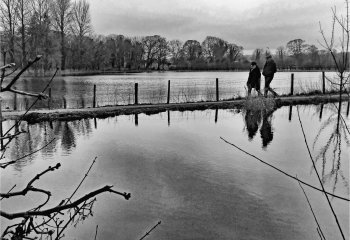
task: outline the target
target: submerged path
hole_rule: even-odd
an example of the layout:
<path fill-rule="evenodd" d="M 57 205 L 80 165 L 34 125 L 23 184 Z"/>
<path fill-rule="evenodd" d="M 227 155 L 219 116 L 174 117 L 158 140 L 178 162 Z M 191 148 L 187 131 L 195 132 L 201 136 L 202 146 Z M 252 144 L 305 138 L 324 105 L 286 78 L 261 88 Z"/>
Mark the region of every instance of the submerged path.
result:
<path fill-rule="evenodd" d="M 148 115 L 163 112 L 169 110 L 174 111 L 201 110 L 217 108 L 223 109 L 236 108 L 240 108 L 244 106 L 246 99 L 239 99 L 237 100 L 210 102 L 180 103 L 160 104 L 142 104 L 134 105 L 112 106 L 93 108 L 71 109 L 37 110 L 30 111 L 24 116 L 24 111 L 3 111 L 3 120 L 15 120 L 20 119 L 23 115 L 22 119 L 29 122 L 35 122 L 59 120 L 75 120 L 85 118 L 102 118 L 123 115 L 138 114 L 143 113 Z M 287 96 L 275 98 L 276 104 L 277 107 L 301 104 L 316 104 L 334 102 L 339 101 L 339 94 L 334 95 L 323 95 L 301 96 Z M 349 99 L 347 95 L 343 95 L 343 100 L 347 100 Z"/>

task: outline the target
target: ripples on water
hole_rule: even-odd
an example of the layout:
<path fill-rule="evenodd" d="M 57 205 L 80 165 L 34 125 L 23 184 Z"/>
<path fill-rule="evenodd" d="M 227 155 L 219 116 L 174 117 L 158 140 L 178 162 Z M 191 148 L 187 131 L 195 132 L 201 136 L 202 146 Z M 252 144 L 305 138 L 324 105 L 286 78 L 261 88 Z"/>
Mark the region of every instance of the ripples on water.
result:
<path fill-rule="evenodd" d="M 143 114 L 100 119 L 88 119 L 66 122 L 45 122 L 32 125 L 22 124 L 21 128 L 28 130 L 28 134 L 16 139 L 7 154 L 13 159 L 38 148 L 55 137 L 54 142 L 42 151 L 11 166 L 1 174 L 1 191 L 5 191 L 15 183 L 24 182 L 39 171 L 58 162 L 62 163 L 62 168 L 41 179 L 37 186 L 50 189 L 53 194 L 52 206 L 64 197 L 70 195 L 83 176 L 96 155 L 99 159 L 79 192 L 78 197 L 107 183 L 124 192 L 131 192 L 132 198 L 126 201 L 114 195 L 107 194 L 99 196 L 94 209 L 94 216 L 66 232 L 69 239 L 82 239 L 93 238 L 96 224 L 100 225 L 98 239 L 138 239 L 159 220 L 163 222 L 150 236 L 155 239 L 317 239 L 316 227 L 301 190 L 295 182 L 223 142 L 219 137 L 223 137 L 276 166 L 317 186 L 318 182 L 307 153 L 297 117 L 296 108 L 283 107 L 275 111 L 213 110 L 187 112 L 166 112 L 149 116 Z M 333 104 L 319 106 L 299 106 L 300 113 L 318 170 L 321 174 L 327 190 L 349 198 L 349 142 L 344 123 L 336 135 L 337 111 Z M 338 239 L 339 235 L 326 202 L 321 193 L 305 188 L 328 239 Z M 336 199 L 331 200 L 340 219 L 344 232 L 349 232 L 349 204 Z M 40 200 L 33 196 L 33 200 L 24 203 L 20 200 L 2 201 L 2 209 L 22 210 Z"/>

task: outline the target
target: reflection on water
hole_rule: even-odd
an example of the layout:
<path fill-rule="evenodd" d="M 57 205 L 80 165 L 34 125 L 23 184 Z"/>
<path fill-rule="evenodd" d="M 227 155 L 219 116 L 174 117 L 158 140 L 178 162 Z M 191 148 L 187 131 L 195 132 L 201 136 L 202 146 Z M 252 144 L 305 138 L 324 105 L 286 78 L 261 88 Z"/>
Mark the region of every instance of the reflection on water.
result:
<path fill-rule="evenodd" d="M 342 161 L 347 160 L 342 158 L 342 153 L 343 149 L 349 149 L 350 145 L 350 141 L 349 139 L 350 135 L 348 123 L 349 123 L 348 119 L 344 118 L 343 114 L 340 114 L 341 109 L 342 105 L 341 105 L 331 104 L 326 106 L 327 110 L 330 114 L 323 120 L 319 130 L 318 131 L 313 143 L 313 148 L 317 150 L 317 154 L 315 159 L 318 164 L 321 165 L 321 174 L 323 183 L 331 182 L 333 186 L 332 190 L 335 192 L 338 182 L 341 181 L 345 188 L 349 190 L 349 185 L 348 178 L 342 170 Z M 324 106 L 322 104 L 319 111 L 320 113 L 320 119 L 321 119 Z M 345 103 L 343 106 L 345 107 Z M 349 195 L 349 191 L 347 192 Z M 347 115 L 348 117 L 348 110 Z"/>
<path fill-rule="evenodd" d="M 40 147 L 55 137 L 55 141 L 42 151 L 4 171 L 1 177 L 1 190 L 9 189 L 15 181 L 24 181 L 40 170 L 61 161 L 63 167 L 50 178 L 46 178 L 39 183 L 53 191 L 53 205 L 69 194 L 83 176 L 94 157 L 98 155 L 98 160 L 81 189 L 80 195 L 97 188 L 106 183 L 112 184 L 122 191 L 131 192 L 132 198 L 126 203 L 111 195 L 100 196 L 95 204 L 94 217 L 87 219 L 85 223 L 66 232 L 69 239 L 86 239 L 94 237 L 95 225 L 99 225 L 99 239 L 139 239 L 158 219 L 163 222 L 150 236 L 156 239 L 317 239 L 314 221 L 298 185 L 280 174 L 232 148 L 218 138 L 222 136 L 272 164 L 317 186 L 317 179 L 311 168 L 298 121 L 290 107 L 284 107 L 273 111 L 236 111 L 219 109 L 189 112 L 166 112 L 149 116 L 141 114 L 100 119 L 85 119 L 77 121 L 46 122 L 32 125 L 20 125 L 29 132 L 15 140 L 9 151 L 10 157 L 15 158 Z M 319 106 L 299 106 L 309 143 L 314 140 L 314 155 L 319 155 L 319 151 L 327 145 L 330 136 L 334 136 L 329 146 L 317 163 L 318 171 L 322 174 L 326 189 L 342 196 L 349 196 L 349 186 L 345 184 L 349 179 L 349 137 L 341 126 L 338 131 L 339 141 L 334 133 L 334 111 L 332 105 Z M 338 234 L 327 205 L 319 192 L 306 189 L 316 213 L 328 239 L 338 239 Z M 345 233 L 349 231 L 349 204 L 333 198 L 333 202 Z M 1 201 L 3 209 L 28 207 L 30 202 L 14 206 L 11 202 Z M 344 114 L 344 121 L 349 120 Z M 12 123 L 6 122 L 7 128 Z"/>
<path fill-rule="evenodd" d="M 252 140 L 260 127 L 260 133 L 262 141 L 262 148 L 266 148 L 273 139 L 273 135 L 272 120 L 274 110 L 256 109 L 250 109 L 245 111 L 245 120 L 246 128 L 248 132 L 248 140 Z M 262 122 L 261 127 L 260 124 L 261 122 Z"/>

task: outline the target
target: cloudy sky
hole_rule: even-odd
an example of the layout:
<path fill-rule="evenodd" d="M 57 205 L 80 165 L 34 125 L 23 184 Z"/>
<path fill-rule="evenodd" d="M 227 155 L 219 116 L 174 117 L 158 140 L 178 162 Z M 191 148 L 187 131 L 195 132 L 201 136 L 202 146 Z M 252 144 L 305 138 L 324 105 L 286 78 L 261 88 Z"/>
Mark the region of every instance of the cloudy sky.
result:
<path fill-rule="evenodd" d="M 273 49 L 285 44 L 290 40 L 298 38 L 304 39 L 308 43 L 317 45 L 317 41 L 322 39 L 319 30 L 319 20 L 325 29 L 329 28 L 332 14 L 331 7 L 337 6 L 340 11 L 344 5 L 344 0 L 224 0 L 89 0 L 93 26 L 96 34 L 121 34 L 128 36 L 160 35 L 165 37 L 169 40 L 178 39 L 185 41 L 189 39 L 194 39 L 202 42 L 206 36 L 217 36 L 229 42 L 239 44 L 247 50 L 268 47 Z"/>

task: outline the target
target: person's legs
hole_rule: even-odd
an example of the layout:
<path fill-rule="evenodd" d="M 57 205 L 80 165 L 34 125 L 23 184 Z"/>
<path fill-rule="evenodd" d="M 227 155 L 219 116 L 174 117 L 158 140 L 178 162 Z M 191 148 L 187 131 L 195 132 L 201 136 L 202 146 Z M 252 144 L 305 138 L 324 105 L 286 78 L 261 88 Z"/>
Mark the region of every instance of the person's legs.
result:
<path fill-rule="evenodd" d="M 252 96 L 251 95 L 252 88 L 251 84 L 247 83 L 248 91 L 248 97 Z"/>
<path fill-rule="evenodd" d="M 265 83 L 264 92 L 264 96 L 267 97 L 268 90 L 272 89 L 270 88 L 270 84 L 272 80 L 273 77 L 267 76 L 265 76 Z"/>

